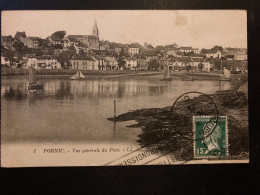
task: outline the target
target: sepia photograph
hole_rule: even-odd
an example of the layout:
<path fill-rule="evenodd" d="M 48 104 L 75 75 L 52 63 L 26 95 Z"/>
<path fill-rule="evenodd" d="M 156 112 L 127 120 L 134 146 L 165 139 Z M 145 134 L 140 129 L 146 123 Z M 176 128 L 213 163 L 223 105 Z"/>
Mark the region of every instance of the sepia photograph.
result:
<path fill-rule="evenodd" d="M 241 163 L 249 163 L 248 83 L 247 10 L 44 10 L 1 11 L 1 167 L 39 167 L 62 166 L 123 166 L 146 165 L 172 165 Z"/>

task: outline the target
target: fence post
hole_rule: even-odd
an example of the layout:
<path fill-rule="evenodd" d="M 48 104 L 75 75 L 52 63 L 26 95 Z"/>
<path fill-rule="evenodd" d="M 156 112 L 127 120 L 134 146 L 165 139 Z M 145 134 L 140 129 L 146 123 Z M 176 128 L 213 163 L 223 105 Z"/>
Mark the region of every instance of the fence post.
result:
<path fill-rule="evenodd" d="M 114 120 L 116 117 L 116 100 L 114 100 Z"/>

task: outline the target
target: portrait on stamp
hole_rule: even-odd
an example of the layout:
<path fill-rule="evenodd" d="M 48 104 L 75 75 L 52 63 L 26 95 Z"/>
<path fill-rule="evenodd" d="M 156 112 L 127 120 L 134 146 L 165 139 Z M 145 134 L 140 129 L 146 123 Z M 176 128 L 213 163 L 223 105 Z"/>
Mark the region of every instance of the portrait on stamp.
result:
<path fill-rule="evenodd" d="M 195 156 L 196 158 L 226 156 L 228 155 L 228 140 L 227 131 L 228 133 L 227 126 L 227 119 L 228 118 L 220 116 L 218 120 L 218 124 L 215 120 L 211 120 L 211 117 L 208 117 L 204 116 L 200 117 L 196 116 L 195 118 L 194 116 L 195 136 L 195 145 L 194 150 Z"/>

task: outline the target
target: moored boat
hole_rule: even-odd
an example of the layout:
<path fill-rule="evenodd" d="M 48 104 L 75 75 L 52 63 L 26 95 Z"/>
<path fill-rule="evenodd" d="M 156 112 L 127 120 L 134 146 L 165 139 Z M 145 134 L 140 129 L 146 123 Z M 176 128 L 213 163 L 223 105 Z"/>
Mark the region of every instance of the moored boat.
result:
<path fill-rule="evenodd" d="M 189 77 L 185 78 L 182 78 L 182 81 L 194 81 L 196 79 Z"/>
<path fill-rule="evenodd" d="M 86 79 L 86 77 L 80 72 L 82 71 L 78 71 L 76 74 L 69 78 L 72 80 L 79 80 Z"/>
<path fill-rule="evenodd" d="M 164 81 L 171 81 L 173 79 L 170 77 L 166 78 L 168 77 L 166 77 L 159 80 Z"/>
<path fill-rule="evenodd" d="M 220 79 L 218 80 L 223 81 L 231 81 L 231 71 L 225 68 L 224 67 L 223 73 L 224 74 L 220 75 Z M 222 59 L 221 61 L 221 72 L 222 70 Z"/>
<path fill-rule="evenodd" d="M 230 70 L 224 68 L 223 74 L 219 80 L 222 81 L 231 81 L 231 75 Z"/>
<path fill-rule="evenodd" d="M 168 68 L 166 70 L 165 68 L 164 74 L 164 78 L 160 79 L 162 81 L 171 81 L 172 79 L 171 74 Z"/>
<path fill-rule="evenodd" d="M 44 87 L 43 82 L 39 83 L 36 82 L 36 69 L 32 68 L 34 67 L 29 67 L 29 83 L 28 88 L 29 92 L 32 91 L 39 90 L 43 90 Z"/>

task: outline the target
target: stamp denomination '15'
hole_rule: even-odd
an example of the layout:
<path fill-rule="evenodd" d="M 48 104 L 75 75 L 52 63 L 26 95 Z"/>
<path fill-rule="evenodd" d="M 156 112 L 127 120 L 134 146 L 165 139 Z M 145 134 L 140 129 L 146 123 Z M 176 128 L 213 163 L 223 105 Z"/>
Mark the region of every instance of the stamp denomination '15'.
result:
<path fill-rule="evenodd" d="M 214 117 L 210 116 L 194 116 L 193 118 L 195 138 L 194 141 L 194 157 L 197 158 L 211 158 L 224 156 L 228 156 L 228 144 L 227 123 L 227 117 L 225 116 L 219 116 L 217 121 Z"/>

